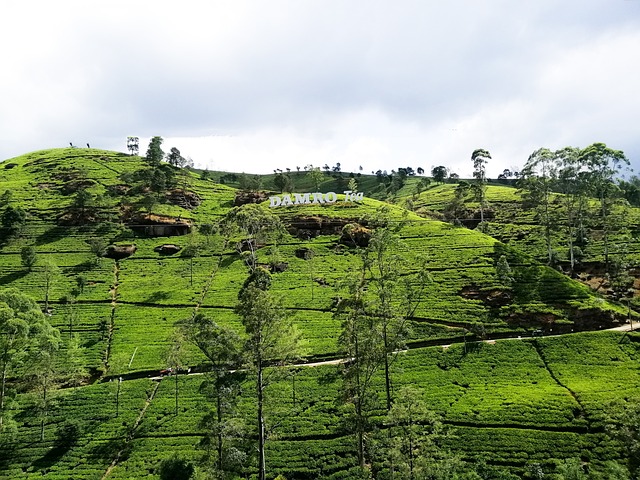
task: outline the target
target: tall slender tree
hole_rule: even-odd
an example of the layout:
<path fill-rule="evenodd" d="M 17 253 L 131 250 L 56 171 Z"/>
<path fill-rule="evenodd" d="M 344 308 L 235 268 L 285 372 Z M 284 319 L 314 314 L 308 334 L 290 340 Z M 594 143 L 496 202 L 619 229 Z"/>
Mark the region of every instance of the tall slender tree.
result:
<path fill-rule="evenodd" d="M 50 260 L 43 261 L 42 272 L 42 276 L 44 284 L 45 296 L 45 312 L 49 312 L 49 297 L 51 288 L 54 283 L 59 275 L 60 270 L 54 262 Z"/>
<path fill-rule="evenodd" d="M 489 151 L 482 149 L 477 149 L 472 152 L 471 158 L 473 165 L 473 175 L 475 182 L 471 185 L 476 199 L 479 203 L 481 218 L 481 229 L 484 229 L 484 212 L 486 205 L 486 186 L 487 182 L 486 173 L 486 165 L 491 157 Z"/>
<path fill-rule="evenodd" d="M 182 331 L 178 329 L 174 331 L 169 339 L 169 346 L 166 353 L 166 363 L 171 372 L 171 374 L 174 378 L 175 415 L 179 415 L 179 373 L 185 366 L 186 355 L 185 344 L 186 339 Z"/>
<path fill-rule="evenodd" d="M 614 181 L 621 172 L 624 166 L 630 163 L 622 151 L 612 149 L 603 143 L 594 143 L 581 151 L 577 160 L 589 168 L 590 183 L 594 193 L 599 202 L 599 212 L 603 235 L 603 244 L 605 269 L 608 273 L 610 263 L 609 254 L 613 205 L 622 196 Z"/>
<path fill-rule="evenodd" d="M 159 167 L 165 155 L 161 147 L 163 140 L 161 136 L 155 136 L 151 138 L 146 154 L 145 159 L 149 166 L 154 167 Z"/>
<path fill-rule="evenodd" d="M 233 209 L 226 216 L 223 221 L 223 225 L 228 236 L 239 233 L 245 236 L 237 245 L 237 249 L 242 253 L 246 252 L 246 256 L 245 260 L 251 271 L 255 270 L 257 266 L 257 251 L 262 244 L 268 241 L 276 241 L 283 231 L 283 227 L 278 217 L 273 214 L 266 208 L 260 205 L 254 204 L 248 204 Z"/>
<path fill-rule="evenodd" d="M 371 333 L 374 329 L 374 319 L 367 314 L 366 289 L 366 274 L 368 266 L 364 261 L 358 274 L 347 279 L 343 287 L 344 294 L 338 304 L 334 315 L 342 321 L 342 330 L 339 341 L 342 352 L 348 360 L 343 366 L 343 382 L 345 399 L 352 408 L 352 423 L 355 433 L 358 462 L 361 469 L 365 469 L 366 465 L 365 448 L 365 436 L 368 426 L 368 421 L 372 407 L 375 403 L 375 395 L 371 395 L 373 379 L 381 364 L 380 360 L 385 353 L 380 343 Z"/>
<path fill-rule="evenodd" d="M 586 244 L 585 220 L 588 210 L 589 181 L 588 181 L 589 173 L 578 160 L 580 149 L 575 147 L 566 147 L 555 152 L 557 168 L 557 190 L 564 195 L 560 197 L 564 209 L 565 225 L 570 271 L 573 275 L 580 253 L 580 248 Z"/>
<path fill-rule="evenodd" d="M 240 387 L 237 376 L 232 372 L 243 364 L 240 338 L 235 332 L 218 324 L 212 319 L 199 312 L 190 318 L 179 323 L 179 328 L 186 340 L 197 347 L 204 355 L 209 363 L 210 370 L 206 380 L 203 384 L 204 390 L 210 393 L 216 407 L 205 414 L 204 423 L 209 431 L 203 443 L 207 447 L 212 444 L 215 453 L 215 459 L 208 459 L 214 466 L 214 470 L 221 475 L 232 467 L 233 460 L 241 456 L 241 452 L 233 445 L 231 433 L 235 431 L 237 423 L 233 421 L 234 409 Z"/>
<path fill-rule="evenodd" d="M 266 463 L 265 450 L 266 434 L 265 411 L 265 390 L 274 376 L 278 374 L 278 369 L 267 370 L 268 365 L 286 365 L 299 356 L 301 337 L 278 300 L 273 297 L 268 290 L 271 283 L 269 272 L 258 266 L 248 277 L 238 295 L 238 303 L 235 310 L 240 317 L 247 336 L 244 349 L 249 367 L 254 373 L 256 377 L 256 401 L 257 405 L 256 420 L 258 431 L 258 468 L 259 472 L 258 480 L 266 480 Z"/>
<path fill-rule="evenodd" d="M 128 136 L 127 139 L 127 148 L 132 156 L 134 155 L 138 155 L 139 151 L 139 137 L 135 136 Z"/>
<path fill-rule="evenodd" d="M 528 200 L 533 201 L 544 229 L 544 234 L 547 252 L 547 261 L 549 265 L 553 265 L 555 257 L 552 242 L 552 233 L 555 222 L 551 210 L 551 194 L 557 181 L 557 173 L 555 153 L 546 148 L 540 148 L 532 153 L 529 157 L 522 171 L 522 179 L 520 183 L 529 193 Z"/>
<path fill-rule="evenodd" d="M 32 326 L 33 336 L 33 344 L 29 352 L 29 369 L 31 376 L 31 382 L 38 395 L 37 411 L 40 418 L 40 439 L 44 442 L 45 428 L 53 401 L 51 392 L 60 385 L 61 373 L 59 366 L 59 351 L 62 344 L 59 331 L 45 321 L 41 321 Z"/>
<path fill-rule="evenodd" d="M 427 270 L 423 268 L 419 269 L 418 274 L 413 276 L 401 275 L 399 266 L 405 262 L 399 252 L 402 247 L 398 234 L 391 227 L 379 227 L 373 232 L 368 246 L 364 253 L 367 257 L 363 261 L 368 267 L 368 291 L 372 294 L 368 305 L 375 322 L 375 328 L 370 334 L 379 336 L 384 353 L 381 358 L 385 380 L 386 408 L 390 411 L 392 403 L 392 385 L 391 366 L 397 356 L 397 352 L 405 346 L 405 340 L 408 335 L 408 321 L 421 301 L 424 290 L 429 278 Z"/>

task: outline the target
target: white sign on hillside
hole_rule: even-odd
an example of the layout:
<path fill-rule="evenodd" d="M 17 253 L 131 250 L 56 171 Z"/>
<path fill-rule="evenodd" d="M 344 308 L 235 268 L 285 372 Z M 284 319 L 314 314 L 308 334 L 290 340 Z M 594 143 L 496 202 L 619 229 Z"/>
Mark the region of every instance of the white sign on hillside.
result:
<path fill-rule="evenodd" d="M 337 202 L 338 198 L 337 194 L 333 192 L 329 192 L 325 194 L 318 192 L 313 193 L 299 193 L 280 195 L 282 196 L 269 196 L 270 208 L 291 206 L 298 205 L 321 204 L 332 204 Z M 345 198 L 344 201 L 358 202 L 362 202 L 363 198 L 363 192 L 344 191 Z"/>

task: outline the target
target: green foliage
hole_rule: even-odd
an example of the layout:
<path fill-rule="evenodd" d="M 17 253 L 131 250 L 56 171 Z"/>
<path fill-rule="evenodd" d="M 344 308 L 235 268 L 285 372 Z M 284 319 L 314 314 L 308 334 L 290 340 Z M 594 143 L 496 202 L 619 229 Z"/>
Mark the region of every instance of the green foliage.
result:
<path fill-rule="evenodd" d="M 313 167 L 313 165 L 306 165 L 305 169 L 307 173 L 306 174 L 309 178 L 312 183 L 315 192 L 320 191 L 320 185 L 324 179 L 324 176 L 321 171 L 320 167 Z"/>
<path fill-rule="evenodd" d="M 514 279 L 512 275 L 512 271 L 508 262 L 506 255 L 501 255 L 498 260 L 496 264 L 496 274 L 499 282 L 506 287 L 509 288 L 513 285 Z"/>
<path fill-rule="evenodd" d="M 151 138 L 147 151 L 145 159 L 148 165 L 154 168 L 159 167 L 164 157 L 164 153 L 161 147 L 163 141 L 162 137 L 155 136 Z"/>
<path fill-rule="evenodd" d="M 286 192 L 291 192 L 293 188 L 293 182 L 289 174 L 286 174 L 281 172 L 276 174 L 274 178 L 273 183 L 275 187 L 281 193 Z"/>
<path fill-rule="evenodd" d="M 448 173 L 448 169 L 444 166 L 437 166 L 432 168 L 431 172 L 431 176 L 432 176 L 434 181 L 440 183 L 444 183 L 447 177 Z"/>
<path fill-rule="evenodd" d="M 25 224 L 27 217 L 26 212 L 20 207 L 7 206 L 2 214 L 1 221 L 2 226 L 8 236 L 16 235 L 21 231 Z"/>
<path fill-rule="evenodd" d="M 257 373 L 254 368 L 223 376 L 223 421 L 217 419 L 215 388 L 218 384 L 211 359 L 194 342 L 187 343 L 182 364 L 208 374 L 159 377 L 176 322 L 200 313 L 243 345 L 250 337 L 235 306 L 250 287 L 271 295 L 271 304 L 294 316 L 284 319 L 307 338 L 309 361 L 346 358 L 338 337 L 350 311 L 331 312 L 349 296 L 349 286 L 336 293 L 336 285 L 359 278 L 362 258 L 358 251 L 341 247 L 330 226 L 372 218 L 381 203 L 368 198 L 362 203 L 272 210 L 253 204 L 247 221 L 232 225 L 234 189 L 190 176 L 191 188 L 203 199 L 192 211 L 166 202 L 154 207 L 158 213 L 188 220 L 194 224 L 192 237 L 136 238 L 137 254 L 125 260 L 92 262 L 105 248 L 96 243 L 121 239 L 132 210 L 150 190 L 163 196 L 174 168 L 166 163 L 153 170 L 137 158 L 113 152 L 58 149 L 19 156 L 16 169 L 0 169 L 0 191 L 12 191 L 11 205 L 28 212 L 18 238 L 3 238 L 0 283 L 16 287 L 48 305 L 49 322 L 72 337 L 55 352 L 55 381 L 47 387 L 48 411 L 44 417 L 43 389 L 33 390 L 12 381 L 27 378 L 26 352 L 11 368 L 5 399 L 0 477 L 100 478 L 120 451 L 120 460 L 110 475 L 114 478 L 138 478 L 154 473 L 170 451 L 195 464 L 206 447 L 213 452 L 210 462 L 216 464 L 218 434 L 222 434 L 227 468 L 236 460 L 235 476 L 256 476 L 253 438 L 257 438 Z M 386 294 L 417 286 L 426 272 L 434 280 L 423 285 L 423 299 L 407 318 L 400 341 L 410 350 L 392 352 L 392 393 L 412 384 L 425 404 L 457 432 L 441 439 L 441 445 L 457 455 L 437 458 L 430 466 L 433 476 L 475 478 L 460 459 L 486 458 L 488 465 L 480 478 L 499 478 L 498 465 L 524 476 L 528 464 L 538 463 L 546 476 L 557 475 L 556 459 L 581 458 L 591 475 L 616 479 L 612 463 L 626 455 L 618 437 L 604 433 L 608 401 L 637 397 L 637 344 L 632 336 L 609 332 L 528 339 L 525 334 L 539 321 L 554 329 L 605 328 L 626 318 L 627 309 L 604 300 L 579 283 L 535 261 L 545 259 L 547 246 L 539 212 L 523 205 L 521 193 L 511 187 L 488 185 L 485 192 L 493 217 L 487 215 L 486 230 L 502 242 L 476 232 L 423 218 L 390 206 L 388 218 L 372 227 L 373 247 L 386 228 L 399 238 L 382 254 L 383 264 L 400 275 L 392 282 L 386 269 L 379 274 L 370 249 L 359 332 L 381 336 L 384 318 L 400 319 L 407 310 L 400 295 L 381 303 Z M 332 365 L 274 369 L 269 361 L 263 372 L 267 385 L 264 389 L 265 454 L 271 478 L 279 474 L 289 478 L 362 478 L 358 455 L 354 402 L 344 407 L 343 372 L 351 365 Z M 602 260 L 604 249 L 598 201 L 582 195 L 570 206 L 568 183 L 550 194 L 550 205 L 560 213 L 575 211 L 573 248 L 581 248 L 585 266 Z M 66 175 L 84 171 L 95 182 L 89 190 L 94 197 L 108 193 L 99 209 L 112 223 L 72 226 L 56 225 L 74 198 L 65 197 Z M 444 205 L 455 195 L 456 185 L 421 186 L 406 169 L 384 176 L 380 196 L 405 179 L 397 200 L 411 197 L 416 211 L 440 217 Z M 637 263 L 638 251 L 617 226 L 632 227 L 639 213 L 608 203 L 610 274 L 606 281 L 615 284 L 618 257 L 622 273 Z M 382 349 L 372 346 L 380 362 L 369 379 L 364 442 L 366 458 L 373 436 L 384 435 L 386 385 Z M 21 264 L 21 248 L 30 245 L 59 268 L 47 287 L 44 265 L 39 261 L 30 273 Z M 67 419 L 78 421 L 79 441 L 63 452 L 54 448 L 56 427 Z M 569 262 L 568 222 L 551 231 L 551 245 L 563 267 Z M 481 206 L 471 190 L 461 188 L 457 218 L 463 223 Z M 167 242 L 185 248 L 191 241 L 202 246 L 198 255 L 159 255 L 154 248 Z M 512 336 L 510 341 L 462 343 L 464 331 L 477 330 L 477 337 Z M 496 268 L 504 256 L 511 270 L 512 288 L 507 290 Z M 234 245 L 248 250 L 255 275 L 247 282 L 247 271 Z M 315 188 L 308 174 L 291 174 L 301 192 Z M 357 189 L 368 193 L 376 184 L 375 176 L 360 176 Z M 271 275 L 265 270 L 274 262 L 274 251 L 288 269 Z M 337 179 L 325 174 L 318 188 L 336 190 Z M 116 383 L 107 380 L 120 376 L 119 417 L 115 418 Z M 80 302 L 68 303 L 70 293 L 80 294 L 79 276 L 85 279 Z M 302 247 L 313 250 L 313 261 L 295 256 Z M 321 230 L 305 237 L 305 225 L 321 225 Z M 137 183 L 123 187 L 121 178 L 140 170 L 130 177 Z M 84 384 L 90 372 L 106 381 Z M 130 380 L 128 375 L 152 375 L 154 379 Z M 283 224 L 280 234 L 262 226 Z M 45 419 L 44 442 L 40 441 L 41 419 Z M 425 343 L 450 347 L 414 348 Z M 181 396 L 176 416 L 176 385 Z M 577 217 L 582 207 L 582 229 Z M 194 329 L 204 339 L 209 333 Z"/>
<path fill-rule="evenodd" d="M 176 147 L 172 147 L 166 157 L 167 162 L 174 167 L 181 168 L 185 166 L 188 161 L 182 156 L 180 152 Z"/>
<path fill-rule="evenodd" d="M 188 480 L 192 478 L 195 472 L 195 468 L 193 464 L 185 459 L 181 458 L 175 455 L 162 461 L 159 467 L 159 478 L 162 480 Z"/>
<path fill-rule="evenodd" d="M 250 176 L 246 174 L 242 173 L 239 177 L 239 188 L 243 190 L 254 191 L 259 191 L 262 187 L 262 180 L 260 176 L 256 175 Z"/>
<path fill-rule="evenodd" d="M 33 267 L 37 261 L 37 255 L 34 247 L 30 246 L 26 246 L 21 249 L 21 262 L 24 267 L 31 271 Z"/>
<path fill-rule="evenodd" d="M 76 445 L 82 436 L 81 425 L 76 419 L 68 419 L 58 426 L 56 430 L 56 446 L 59 448 L 68 449 Z"/>

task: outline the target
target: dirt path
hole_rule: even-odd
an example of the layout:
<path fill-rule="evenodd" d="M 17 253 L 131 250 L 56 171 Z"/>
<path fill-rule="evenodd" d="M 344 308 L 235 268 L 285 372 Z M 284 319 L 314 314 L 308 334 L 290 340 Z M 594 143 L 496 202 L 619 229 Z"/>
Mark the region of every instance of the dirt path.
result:
<path fill-rule="evenodd" d="M 318 367 L 332 365 L 339 365 L 348 361 L 348 358 L 334 358 L 330 359 L 317 361 L 305 361 L 289 365 L 282 366 L 285 368 L 298 367 Z M 467 341 L 468 345 L 481 343 L 492 344 L 503 341 L 534 340 L 539 337 L 526 336 L 518 335 L 519 336 L 508 337 L 497 339 L 491 339 L 471 341 Z M 128 377 L 122 374 L 125 380 L 140 378 L 149 378 L 155 380 L 159 380 L 165 377 L 159 370 L 155 371 L 139 372 Z M 625 332 L 634 331 L 640 328 L 640 323 L 635 323 L 632 329 L 628 324 L 623 326 L 599 331 L 616 331 Z M 180 371 L 181 375 L 202 375 L 206 372 L 196 371 L 195 367 L 191 367 L 186 371 Z M 416 345 L 409 345 L 404 349 L 393 353 L 405 353 L 412 350 L 425 347 L 419 343 Z M 463 342 L 458 342 L 429 345 L 429 347 L 439 347 L 445 350 L 456 344 L 462 344 Z M 565 334 L 547 335 L 541 338 L 554 338 L 584 332 L 574 332 Z M 108 377 L 102 380 L 107 381 Z"/>

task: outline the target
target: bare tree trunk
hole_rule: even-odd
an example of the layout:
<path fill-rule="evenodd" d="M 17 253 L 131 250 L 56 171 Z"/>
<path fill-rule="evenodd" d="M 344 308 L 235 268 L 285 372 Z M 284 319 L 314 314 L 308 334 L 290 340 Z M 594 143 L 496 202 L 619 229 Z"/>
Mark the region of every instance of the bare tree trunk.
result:
<path fill-rule="evenodd" d="M 178 406 L 179 408 L 178 401 L 179 394 L 178 375 L 178 369 L 176 366 L 175 373 L 175 414 L 177 417 L 178 413 Z"/>
<path fill-rule="evenodd" d="M 257 385 L 258 415 L 259 439 L 259 480 L 266 480 L 266 471 L 265 448 L 265 425 L 263 411 L 263 368 L 261 362 L 258 360 Z"/>
<path fill-rule="evenodd" d="M 216 404 L 218 429 L 217 436 L 217 450 L 218 457 L 217 459 L 218 469 L 221 473 L 223 470 L 223 436 L 221 427 L 222 421 L 222 409 L 221 394 L 219 389 L 220 381 L 220 372 L 218 369 L 216 372 Z"/>
<path fill-rule="evenodd" d="M 387 327 L 386 322 L 383 329 L 384 351 L 384 369 L 385 379 L 386 399 L 386 403 L 387 411 L 391 410 L 392 403 L 391 392 L 390 365 L 389 367 L 389 353 L 387 333 Z"/>
<path fill-rule="evenodd" d="M 41 422 L 41 428 L 40 437 L 41 441 L 44 441 L 45 419 L 46 419 L 47 409 L 46 403 L 47 401 L 47 390 L 46 383 L 45 383 L 43 391 L 43 410 Z"/>
<path fill-rule="evenodd" d="M 4 417 L 5 391 L 6 393 L 6 376 L 7 366 L 5 362 L 2 371 L 2 379 L 0 397 L 0 431 L 2 430 Z"/>

